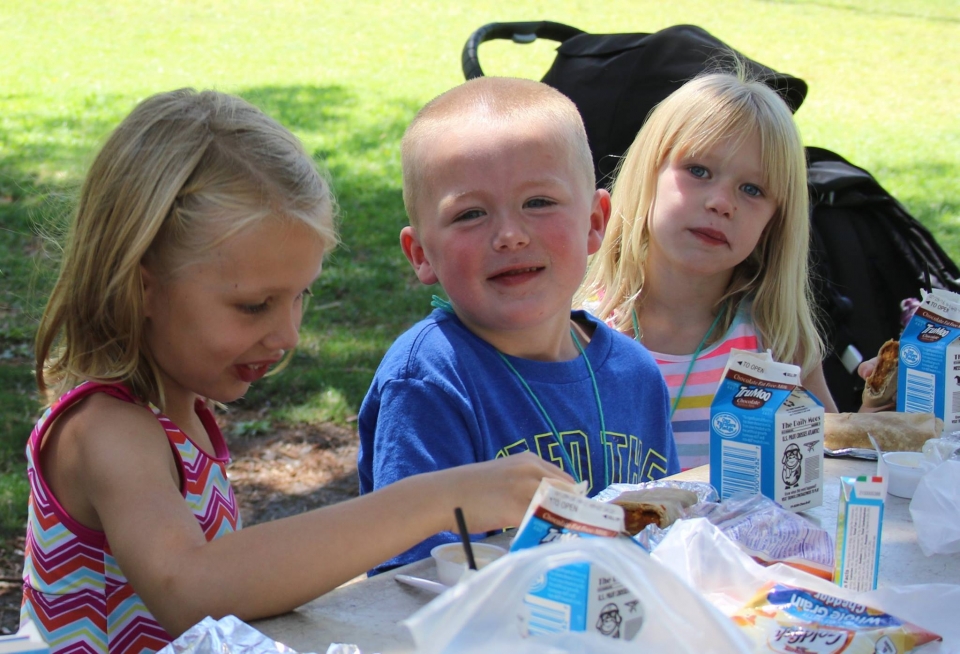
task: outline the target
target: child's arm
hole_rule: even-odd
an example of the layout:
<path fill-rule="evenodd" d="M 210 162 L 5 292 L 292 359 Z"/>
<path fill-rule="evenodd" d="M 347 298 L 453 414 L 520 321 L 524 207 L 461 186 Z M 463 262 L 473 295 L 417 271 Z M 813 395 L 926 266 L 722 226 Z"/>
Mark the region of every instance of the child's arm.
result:
<path fill-rule="evenodd" d="M 822 365 L 818 364 L 815 368 L 811 369 L 802 380 L 803 387 L 810 392 L 820 400 L 823 405 L 826 412 L 837 413 L 838 409 L 829 390 L 823 371 Z"/>
<path fill-rule="evenodd" d="M 452 468 L 495 458 L 496 452 L 486 453 L 481 449 L 488 440 L 481 438 L 478 415 L 482 412 L 463 401 L 463 396 L 451 391 L 456 385 L 454 379 L 444 388 L 422 379 L 401 379 L 374 386 L 361 407 L 358 423 L 360 446 L 358 465 L 361 494 L 386 487 L 413 475 Z M 427 557 L 432 547 L 454 539 L 449 533 L 441 533 L 416 543 L 410 550 L 399 552 L 373 569 L 374 573 Z"/>
<path fill-rule="evenodd" d="M 462 506 L 471 529 L 488 530 L 518 524 L 541 478 L 570 479 L 557 468 L 529 454 L 406 479 L 375 493 L 343 503 L 236 532 L 208 543 L 180 494 L 168 442 L 156 419 L 147 411 L 127 405 L 95 421 L 76 421 L 79 428 L 61 437 L 70 439 L 78 455 L 73 473 L 107 536 L 118 565 L 159 622 L 174 636 L 206 616 L 234 614 L 246 620 L 282 613 L 330 590 L 428 536 L 442 530 L 455 529 L 453 507 Z"/>

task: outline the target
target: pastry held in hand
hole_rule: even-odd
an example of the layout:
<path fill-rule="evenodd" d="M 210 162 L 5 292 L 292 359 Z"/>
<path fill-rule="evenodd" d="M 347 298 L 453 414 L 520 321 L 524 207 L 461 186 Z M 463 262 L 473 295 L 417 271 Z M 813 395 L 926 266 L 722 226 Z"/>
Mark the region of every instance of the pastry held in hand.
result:
<path fill-rule="evenodd" d="M 862 395 L 862 402 L 865 407 L 874 408 L 884 406 L 895 402 L 897 390 L 898 364 L 899 354 L 899 340 L 888 340 L 879 350 L 876 365 L 871 375 L 867 378 Z"/>
<path fill-rule="evenodd" d="M 874 437 L 883 451 L 920 451 L 926 440 L 940 437 L 944 422 L 930 413 L 879 412 L 881 413 L 825 413 L 824 418 L 824 447 L 833 450 L 849 448 L 872 448 L 868 433 Z"/>

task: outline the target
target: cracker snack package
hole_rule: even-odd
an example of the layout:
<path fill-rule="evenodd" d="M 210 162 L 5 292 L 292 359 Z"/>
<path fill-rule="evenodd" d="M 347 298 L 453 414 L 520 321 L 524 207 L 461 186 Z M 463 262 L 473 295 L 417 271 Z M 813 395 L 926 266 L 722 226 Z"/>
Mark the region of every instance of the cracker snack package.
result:
<path fill-rule="evenodd" d="M 786 509 L 797 512 L 822 505 L 823 471 L 824 410 L 820 402 L 800 385 L 800 367 L 776 362 L 770 354 L 732 349 L 711 408 L 710 434 L 710 482 L 724 500 L 739 492 L 762 493 Z"/>
<path fill-rule="evenodd" d="M 917 626 L 872 608 L 823 594 L 779 584 L 772 584 L 763 588 L 747 605 L 734 615 L 733 619 L 753 641 L 757 652 L 775 652 L 786 654 L 904 654 L 941 637 Z"/>
<path fill-rule="evenodd" d="M 960 429 L 960 295 L 939 288 L 927 294 L 901 336 L 899 350 L 897 411 L 909 413 L 932 413 L 944 422 L 944 432 L 949 433 Z"/>

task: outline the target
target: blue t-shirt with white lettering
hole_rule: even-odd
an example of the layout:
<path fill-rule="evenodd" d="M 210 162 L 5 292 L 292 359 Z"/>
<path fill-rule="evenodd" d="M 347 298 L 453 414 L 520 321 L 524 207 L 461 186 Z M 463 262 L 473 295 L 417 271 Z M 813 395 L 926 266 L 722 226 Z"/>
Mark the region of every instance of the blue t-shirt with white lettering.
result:
<path fill-rule="evenodd" d="M 637 483 L 657 479 L 681 471 L 669 419 L 669 394 L 655 361 L 642 345 L 614 331 L 582 310 L 570 316 L 594 334 L 584 349 L 595 377 L 606 431 L 606 448 L 601 441 L 601 421 L 593 381 L 583 357 L 557 363 L 506 357 L 546 411 L 560 435 L 560 444 L 532 396 L 494 347 L 468 330 L 455 315 L 438 309 L 398 338 L 385 355 L 361 407 L 359 418 L 360 448 L 358 464 L 361 494 L 376 490 L 408 476 L 530 451 L 559 466 L 577 479 L 588 480 L 590 497 L 610 483 Z M 423 542 L 376 568 L 377 572 L 427 557 L 432 546 L 459 538 L 448 531 Z"/>

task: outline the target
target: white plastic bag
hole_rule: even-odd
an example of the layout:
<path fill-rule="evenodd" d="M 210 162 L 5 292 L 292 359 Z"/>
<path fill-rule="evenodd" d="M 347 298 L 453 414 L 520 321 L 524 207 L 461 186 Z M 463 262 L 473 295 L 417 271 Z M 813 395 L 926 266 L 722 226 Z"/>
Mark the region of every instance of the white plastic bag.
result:
<path fill-rule="evenodd" d="M 714 525 L 704 519 L 691 519 L 676 522 L 651 556 L 688 584 L 697 589 L 725 615 L 731 615 L 741 608 L 765 583 L 775 582 L 806 589 L 875 608 L 939 634 L 943 639 L 943 643 L 931 643 L 916 651 L 926 654 L 960 654 L 960 625 L 956 618 L 956 607 L 960 598 L 960 586 L 949 584 L 928 584 L 908 585 L 857 593 L 782 563 L 766 567 L 756 563 Z"/>
<path fill-rule="evenodd" d="M 942 463 L 921 478 L 910 504 L 910 512 L 917 534 L 918 545 L 926 556 L 937 554 L 952 554 L 960 552 L 960 460 L 952 458 Z"/>
<path fill-rule="evenodd" d="M 750 651 L 747 641 L 735 625 L 701 596 L 629 541 L 609 538 L 584 538 L 563 542 L 553 543 L 509 554 L 443 594 L 403 622 L 411 631 L 419 654 L 515 653 L 530 652 L 612 654 L 641 651 L 647 654 L 727 654 Z M 527 591 L 550 570 L 577 563 L 589 563 L 604 574 L 609 574 L 640 599 L 643 623 L 633 640 L 627 641 L 602 636 L 595 632 L 568 632 L 550 635 L 527 636 L 525 626 L 529 609 L 524 602 Z"/>

